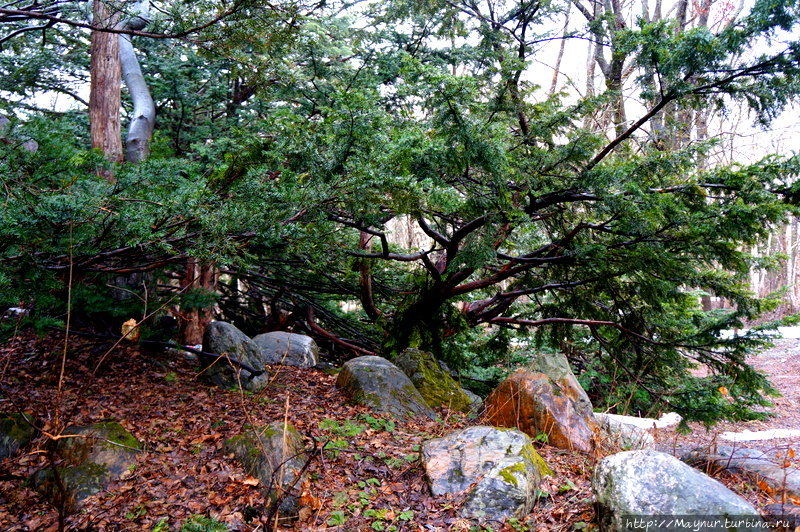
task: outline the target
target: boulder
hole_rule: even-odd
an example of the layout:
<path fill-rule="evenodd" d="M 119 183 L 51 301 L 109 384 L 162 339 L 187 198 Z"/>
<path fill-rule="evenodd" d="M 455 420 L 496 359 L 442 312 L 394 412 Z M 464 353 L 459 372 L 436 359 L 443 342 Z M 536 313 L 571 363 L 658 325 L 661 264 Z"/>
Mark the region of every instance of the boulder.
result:
<path fill-rule="evenodd" d="M 542 434 L 546 435 L 549 445 L 588 453 L 592 448 L 593 434 L 597 426 L 593 416 L 591 403 L 570 369 L 566 357 L 561 354 L 536 357 L 534 366 L 517 370 L 502 383 L 487 397 L 484 408 L 484 418 L 490 424 L 507 427 L 516 427 L 535 438 Z"/>
<path fill-rule="evenodd" d="M 422 461 L 431 491 L 435 496 L 467 492 L 462 509 L 462 517 L 479 521 L 502 521 L 510 517 L 522 518 L 530 512 L 543 476 L 552 473 L 533 447 L 529 437 L 516 429 L 503 429 L 486 426 L 474 426 L 425 442 L 422 448 Z"/>
<path fill-rule="evenodd" d="M 19 413 L 13 413 L 9 414 L 0 414 L 0 460 L 12 455 L 23 446 L 27 445 L 34 436 L 34 430 L 31 416 Z"/>
<path fill-rule="evenodd" d="M 30 479 L 33 486 L 57 507 L 63 504 L 66 510 L 71 513 L 76 512 L 86 498 L 100 491 L 111 482 L 120 478 L 136 465 L 136 451 L 141 448 L 140 442 L 115 421 L 107 421 L 84 427 L 69 427 L 61 434 L 76 436 L 58 439 L 55 451 L 62 463 L 54 470 L 49 467 L 39 471 Z M 58 478 L 65 489 L 60 490 Z"/>
<path fill-rule="evenodd" d="M 396 366 L 387 360 L 377 356 L 362 356 L 350 360 L 344 364 L 335 384 L 360 404 L 368 406 L 377 412 L 388 413 L 400 418 L 405 418 L 416 415 L 423 415 L 433 419 L 437 417 L 435 413 L 426 403 L 424 399 L 408 377 Z"/>
<path fill-rule="evenodd" d="M 569 361 L 564 353 L 536 353 L 531 355 L 531 359 L 527 369 L 544 374 L 562 390 L 570 399 L 577 413 L 587 419 L 592 418 L 593 412 L 593 406 L 587 394 L 580 384 L 572 371 Z"/>
<path fill-rule="evenodd" d="M 601 439 L 603 443 L 612 448 L 627 450 L 632 450 L 649 448 L 653 448 L 654 444 L 654 437 L 646 430 L 634 424 L 627 423 L 619 418 L 628 416 L 618 416 L 610 414 L 600 413 L 595 413 L 594 417 L 601 431 Z"/>
<path fill-rule="evenodd" d="M 647 520 L 663 518 L 674 519 L 685 519 L 687 523 L 695 522 L 691 516 L 705 520 L 716 520 L 720 527 L 703 528 L 703 530 L 751 530 L 762 523 L 758 513 L 752 505 L 717 481 L 685 464 L 671 455 L 651 450 L 639 450 L 622 452 L 605 458 L 598 463 L 593 474 L 592 482 L 600 530 L 611 532 L 644 529 L 640 524 Z M 726 518 L 730 518 L 730 527 L 720 526 L 725 523 Z M 670 528 L 656 528 L 654 524 L 651 530 L 673 530 Z"/>
<path fill-rule="evenodd" d="M 744 475 L 756 481 L 764 482 L 775 493 L 785 493 L 792 497 L 800 497 L 800 470 L 787 464 L 784 468 L 784 457 L 776 456 L 754 449 L 722 445 L 718 445 L 712 448 L 700 448 L 689 451 L 682 456 L 683 460 L 693 466 L 704 467 L 710 466 L 719 471 L 723 470 L 736 474 Z"/>
<path fill-rule="evenodd" d="M 223 388 L 235 388 L 239 386 L 239 381 L 244 389 L 250 391 L 257 391 L 265 387 L 269 381 L 269 376 L 265 369 L 267 363 L 261 349 L 248 337 L 232 324 L 220 321 L 214 321 L 207 326 L 203 340 L 203 351 L 219 355 L 226 355 L 232 359 L 262 373 L 253 377 L 251 372 L 231 362 L 224 356 L 214 360 L 202 359 L 205 365 L 202 375 L 205 380 Z"/>
<path fill-rule="evenodd" d="M 467 389 L 463 389 L 463 391 L 470 400 L 470 405 L 469 414 L 471 415 L 478 416 L 483 410 L 484 406 L 484 402 L 482 398 L 478 395 L 471 391 Z"/>
<path fill-rule="evenodd" d="M 772 532 L 795 532 L 800 526 L 800 506 L 795 505 L 787 502 L 788 503 L 775 503 L 764 506 L 763 511 L 765 519 L 770 525 Z"/>
<path fill-rule="evenodd" d="M 246 473 L 258 479 L 260 486 L 272 503 L 279 499 L 279 514 L 284 518 L 294 517 L 298 510 L 298 497 L 303 467 L 309 458 L 305 449 L 302 435 L 290 424 L 276 422 L 264 427 L 255 427 L 240 435 L 225 441 L 224 446 L 226 453 L 232 453 L 242 464 Z"/>
<path fill-rule="evenodd" d="M 463 412 L 471 412 L 473 400 L 466 394 L 462 388 L 434 357 L 432 354 L 416 349 L 409 348 L 404 350 L 394 359 L 394 363 L 407 375 L 429 406 L 434 407 L 444 406 L 452 410 Z"/>
<path fill-rule="evenodd" d="M 314 340 L 309 336 L 279 331 L 266 333 L 255 336 L 253 340 L 261 350 L 265 361 L 270 364 L 278 364 L 301 367 L 314 367 L 317 363 L 319 349 Z"/>

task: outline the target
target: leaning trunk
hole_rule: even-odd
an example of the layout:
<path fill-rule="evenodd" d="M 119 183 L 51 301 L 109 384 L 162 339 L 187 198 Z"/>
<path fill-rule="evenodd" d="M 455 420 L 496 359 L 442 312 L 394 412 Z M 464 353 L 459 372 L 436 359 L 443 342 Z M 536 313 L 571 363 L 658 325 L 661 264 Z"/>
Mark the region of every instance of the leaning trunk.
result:
<path fill-rule="evenodd" d="M 130 35 L 120 34 L 119 39 L 120 58 L 122 74 L 129 92 L 133 106 L 130 125 L 126 140 L 126 158 L 128 162 L 136 163 L 146 160 L 149 155 L 150 141 L 152 137 L 156 112 L 154 103 L 143 75 L 132 45 Z M 125 23 L 126 29 L 141 30 L 147 22 L 144 18 L 137 16 Z"/>

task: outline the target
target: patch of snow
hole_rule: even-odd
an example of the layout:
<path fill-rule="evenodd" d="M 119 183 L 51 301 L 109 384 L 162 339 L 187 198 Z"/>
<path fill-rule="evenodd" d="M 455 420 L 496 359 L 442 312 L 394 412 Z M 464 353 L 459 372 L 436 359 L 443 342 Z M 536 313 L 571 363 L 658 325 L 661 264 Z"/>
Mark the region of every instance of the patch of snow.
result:
<path fill-rule="evenodd" d="M 800 430 L 794 429 L 771 429 L 773 430 L 755 431 L 746 430 L 741 432 L 723 432 L 719 437 L 725 440 L 737 442 L 750 441 L 759 441 L 786 438 L 800 437 Z"/>
<path fill-rule="evenodd" d="M 793 339 L 800 339 L 800 326 L 781 326 L 776 329 L 760 331 L 760 333 L 764 336 L 772 338 Z M 737 329 L 735 330 L 722 330 L 720 334 L 720 338 L 727 339 L 745 335 L 750 329 Z"/>
<path fill-rule="evenodd" d="M 655 428 L 659 429 L 671 426 L 676 425 L 682 420 L 681 416 L 676 413 L 673 412 L 662 415 L 659 419 L 611 414 L 603 414 L 610 419 L 620 423 L 634 426 L 645 430 Z"/>

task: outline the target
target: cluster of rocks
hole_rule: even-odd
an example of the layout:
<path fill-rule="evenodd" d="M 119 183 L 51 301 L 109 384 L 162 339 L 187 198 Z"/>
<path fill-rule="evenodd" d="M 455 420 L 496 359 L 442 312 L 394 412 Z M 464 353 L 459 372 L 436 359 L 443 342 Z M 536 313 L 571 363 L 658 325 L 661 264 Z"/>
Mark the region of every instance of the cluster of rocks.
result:
<path fill-rule="evenodd" d="M 337 378 L 337 386 L 357 402 L 365 405 L 377 412 L 390 414 L 399 418 L 420 415 L 433 419 L 437 416 L 432 408 L 442 406 L 454 411 L 469 413 L 479 411 L 481 404 L 481 400 L 461 387 L 442 364 L 437 361 L 431 354 L 415 349 L 406 349 L 397 356 L 394 363 L 384 358 L 376 356 L 363 356 L 352 359 L 344 364 Z"/>
<path fill-rule="evenodd" d="M 511 517 L 521 517 L 530 512 L 544 477 L 552 472 L 531 444 L 534 439 L 556 447 L 587 453 L 609 454 L 597 464 L 592 481 L 600 529 L 610 531 L 634 530 L 649 522 L 651 530 L 683 530 L 687 524 L 715 521 L 708 530 L 746 530 L 766 526 L 755 507 L 709 476 L 674 457 L 652 449 L 654 441 L 650 430 L 678 423 L 681 419 L 675 413 L 656 419 L 594 413 L 591 402 L 573 374 L 565 356 L 558 354 L 536 356 L 528 367 L 516 371 L 487 397 L 483 410 L 484 425 L 470 427 L 424 443 L 420 457 L 433 495 L 461 495 L 461 516 L 479 522 L 500 522 Z M 415 350 L 405 350 L 392 362 L 379 357 L 359 357 L 345 364 L 336 383 L 355 400 L 375 410 L 401 417 L 420 415 L 434 417 L 432 407 L 445 406 L 465 412 L 475 408 L 449 374 L 431 355 Z M 749 473 L 769 482 L 782 480 L 784 488 L 792 487 L 800 472 L 772 471 L 772 462 L 740 450 L 738 454 L 718 449 L 714 455 L 694 456 L 694 463 L 727 464 L 727 468 L 746 473 L 745 464 L 751 464 Z M 659 525 L 653 523 L 653 518 L 668 518 Z"/>
<path fill-rule="evenodd" d="M 230 323 L 215 320 L 206 328 L 203 341 L 203 370 L 201 374 L 208 382 L 224 388 L 241 387 L 249 391 L 258 391 L 264 388 L 270 380 L 266 365 L 278 364 L 301 367 L 312 367 L 316 365 L 319 349 L 313 339 L 308 336 L 286 332 L 272 332 L 261 334 L 251 338 Z"/>
<path fill-rule="evenodd" d="M 607 456 L 598 462 L 591 478 L 600 530 L 619 531 L 636 529 L 656 516 L 683 520 L 681 525 L 703 519 L 718 519 L 722 530 L 749 530 L 764 524 L 755 507 L 693 466 L 722 469 L 751 476 L 795 497 L 800 496 L 800 471 L 777 465 L 775 459 L 757 451 L 722 446 L 688 453 L 683 461 L 652 449 L 653 438 L 648 429 L 680 421 L 672 416 L 660 420 L 594 413 L 591 402 L 573 374 L 564 355 L 537 355 L 528 367 L 516 371 L 490 394 L 485 403 L 461 387 L 446 366 L 424 351 L 406 349 L 392 361 L 376 356 L 362 356 L 344 363 L 335 384 L 359 404 L 402 419 L 418 416 L 436 419 L 435 407 L 482 415 L 483 425 L 469 427 L 425 442 L 420 449 L 421 461 L 432 495 L 458 497 L 462 517 L 479 523 L 500 522 L 512 517 L 521 518 L 530 513 L 545 476 L 553 473 L 533 446 L 534 440 L 564 449 Z M 51 447 L 59 459 L 57 468 L 46 468 L 35 474 L 30 483 L 55 504 L 76 512 L 84 500 L 133 468 L 140 443 L 114 421 L 83 427 L 70 427 Z M 318 348 L 310 337 L 284 332 L 262 334 L 251 339 L 229 323 L 213 322 L 206 332 L 202 351 L 215 355 L 203 372 L 207 380 L 216 385 L 258 390 L 268 383 L 267 365 L 277 364 L 310 367 L 317 365 Z M 243 433 L 224 442 L 224 451 L 239 461 L 247 474 L 257 478 L 266 495 L 283 518 L 295 518 L 299 508 L 297 494 L 310 458 L 301 435 L 289 423 L 279 422 L 264 427 L 246 427 Z M 18 415 L 0 416 L 0 459 L 14 453 L 33 436 L 31 420 Z M 782 507 L 773 511 L 782 516 L 791 510 Z M 673 530 L 653 524 L 649 530 Z"/>
<path fill-rule="evenodd" d="M 75 513 L 81 510 L 87 498 L 105 489 L 109 484 L 132 474 L 136 466 L 136 455 L 142 448 L 142 444 L 118 422 L 110 420 L 90 425 L 67 427 L 56 439 L 49 442 L 48 448 L 55 458 L 55 467 L 48 466 L 34 473 L 27 482 L 55 507 L 69 513 Z M 242 465 L 246 473 L 256 478 L 268 501 L 275 504 L 280 518 L 289 519 L 296 517 L 298 510 L 298 491 L 309 458 L 302 435 L 290 424 L 277 422 L 263 427 L 245 427 L 244 433 L 224 441 L 224 451 L 237 459 Z M 32 418 L 23 419 L 22 414 L 0 415 L 0 459 L 10 456 L 28 444 L 34 435 Z"/>

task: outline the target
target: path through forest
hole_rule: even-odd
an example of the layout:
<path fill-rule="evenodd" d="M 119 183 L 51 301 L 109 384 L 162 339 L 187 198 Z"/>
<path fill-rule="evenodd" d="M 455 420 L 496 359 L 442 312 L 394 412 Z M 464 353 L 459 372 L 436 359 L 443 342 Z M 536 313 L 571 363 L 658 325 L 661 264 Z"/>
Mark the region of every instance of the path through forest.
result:
<path fill-rule="evenodd" d="M 692 433 L 687 435 L 678 434 L 672 429 L 661 431 L 657 438 L 661 448 L 680 454 L 683 450 L 702 445 L 710 445 L 715 442 L 726 445 L 734 445 L 733 441 L 724 437 L 726 433 L 735 433 L 767 431 L 778 429 L 800 431 L 800 333 L 800 328 L 791 328 L 786 330 L 783 338 L 775 340 L 773 347 L 749 358 L 749 363 L 769 376 L 770 381 L 782 395 L 771 399 L 775 407 L 769 410 L 773 415 L 765 420 L 721 423 L 707 431 L 700 423 L 691 423 Z M 800 449 L 800 435 L 794 437 L 746 441 L 737 441 L 735 446 L 753 448 L 765 451 L 779 451 L 789 448 Z"/>

